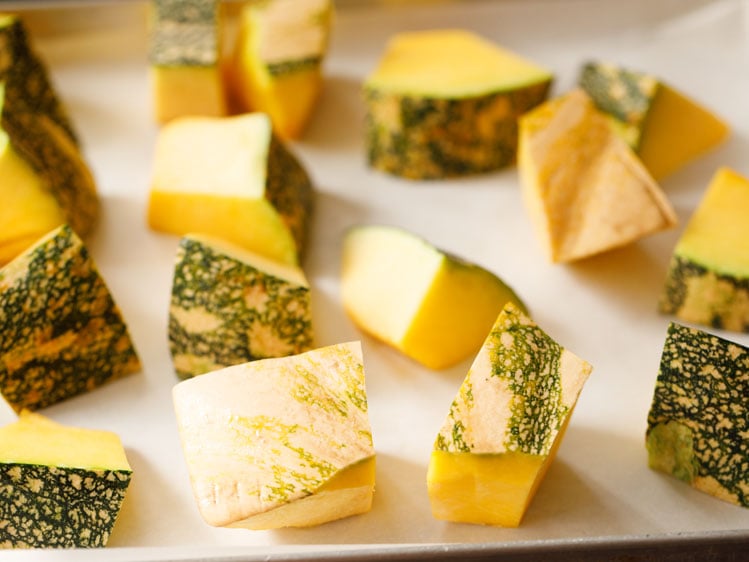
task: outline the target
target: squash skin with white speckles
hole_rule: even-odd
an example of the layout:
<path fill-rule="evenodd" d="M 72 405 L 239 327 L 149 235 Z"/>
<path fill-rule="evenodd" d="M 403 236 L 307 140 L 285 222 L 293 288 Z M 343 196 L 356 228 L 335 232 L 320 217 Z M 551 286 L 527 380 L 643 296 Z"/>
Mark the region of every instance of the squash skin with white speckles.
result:
<path fill-rule="evenodd" d="M 371 507 L 374 484 L 375 456 L 369 420 L 361 348 L 357 341 L 320 348 L 295 356 L 259 360 L 208 373 L 179 383 L 173 391 L 176 419 L 195 499 L 202 516 L 209 525 L 260 529 L 312 526 L 368 511 Z"/>
<path fill-rule="evenodd" d="M 554 341 L 512 303 L 508 303 L 500 314 L 463 383 L 435 440 L 427 476 L 427 483 L 433 515 L 442 520 L 510 527 L 518 526 L 556 453 L 583 385 L 592 370 L 591 366 Z"/>
<path fill-rule="evenodd" d="M 671 323 L 666 336 L 652 402 L 647 421 L 646 441 L 649 467 L 669 474 L 706 493 L 733 504 L 749 507 L 749 392 L 749 349 L 743 346 L 697 329 Z"/>
<path fill-rule="evenodd" d="M 257 359 L 298 354 L 312 348 L 313 340 L 309 287 L 301 270 L 295 267 L 276 264 L 234 246 L 203 236 L 191 235 L 180 240 L 173 279 L 169 324 L 170 349 L 177 373 L 182 379 Z"/>
<path fill-rule="evenodd" d="M 140 362 L 121 314 L 83 243 L 68 225 L 62 225 L 17 257 L 0 271 L 0 392 L 15 411 L 39 409 L 91 390 L 107 382 L 140 370 Z"/>
<path fill-rule="evenodd" d="M 58 424 L 37 414 L 22 412 L 18 421 L 0 429 L 0 548 L 82 548 L 105 547 L 114 526 L 131 479 L 132 472 L 118 437 L 110 432 L 69 427 Z M 67 450 L 60 454 L 61 442 Z"/>

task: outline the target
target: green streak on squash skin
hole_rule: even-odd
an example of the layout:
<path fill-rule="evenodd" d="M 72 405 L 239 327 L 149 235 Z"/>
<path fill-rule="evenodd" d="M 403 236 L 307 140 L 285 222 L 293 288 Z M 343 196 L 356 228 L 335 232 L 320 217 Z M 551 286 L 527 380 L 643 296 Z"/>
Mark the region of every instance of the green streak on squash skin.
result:
<path fill-rule="evenodd" d="M 26 408 L 33 411 L 96 388 L 107 382 L 140 370 L 140 362 L 119 309 L 84 246 L 69 226 L 63 225 L 0 270 L 0 334 L 0 392 L 17 413 Z"/>
<path fill-rule="evenodd" d="M 699 330 L 672 323 L 669 327 L 663 350 L 646 432 L 650 465 L 691 483 L 700 489 L 700 481 L 713 480 L 722 491 L 718 493 L 710 486 L 705 491 L 749 508 L 749 350 L 745 347 Z"/>
<path fill-rule="evenodd" d="M 151 65 L 162 67 L 215 67 L 219 61 L 218 4 L 217 0 L 156 0 L 152 2 L 153 8 L 152 21 L 149 45 L 149 58 Z"/>
<path fill-rule="evenodd" d="M 121 470 L 94 470 L 26 464 L 4 463 L 0 465 L 0 548 L 80 548 L 105 547 L 131 479 L 131 471 Z"/>

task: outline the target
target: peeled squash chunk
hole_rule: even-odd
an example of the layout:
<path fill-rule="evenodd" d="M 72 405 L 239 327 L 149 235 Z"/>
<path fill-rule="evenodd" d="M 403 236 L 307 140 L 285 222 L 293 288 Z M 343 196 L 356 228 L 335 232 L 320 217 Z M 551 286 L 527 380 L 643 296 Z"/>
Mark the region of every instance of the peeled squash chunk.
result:
<path fill-rule="evenodd" d="M 369 165 L 395 175 L 413 179 L 437 179 L 491 171 L 513 163 L 516 157 L 517 137 L 517 118 L 546 98 L 553 77 L 549 71 L 467 31 L 457 30 L 434 30 L 401 33 L 391 38 L 377 67 L 368 77 L 364 86 L 366 109 L 366 141 Z"/>
<path fill-rule="evenodd" d="M 297 266 L 306 242 L 307 228 L 312 205 L 312 186 L 307 173 L 296 159 L 272 133 L 270 120 L 264 113 L 255 113 L 223 118 L 185 117 L 173 120 L 161 129 L 156 146 L 147 221 L 152 229 L 181 236 L 191 233 L 200 233 L 224 240 L 279 262 Z"/>
<path fill-rule="evenodd" d="M 333 0 L 268 0 L 261 2 L 246 3 L 240 16 L 238 37 L 229 75 L 241 111 L 260 111 L 268 114 L 278 135 L 285 139 L 295 139 L 301 137 L 308 121 L 313 112 L 322 89 L 322 66 L 327 49 L 333 14 Z"/>
<path fill-rule="evenodd" d="M 749 351 L 746 347 L 696 329 L 672 323 L 669 327 L 664 345 L 652 402 L 647 421 L 646 443 L 649 466 L 683 481 L 697 489 L 733 504 L 749 507 Z"/>
<path fill-rule="evenodd" d="M 598 111 L 587 94 L 581 90 L 576 90 L 548 102 L 520 118 L 520 144 L 518 160 L 523 198 L 538 238 L 551 262 L 570 262 L 626 245 L 650 234 L 676 226 L 677 216 L 666 196 L 622 138 L 615 132 L 606 116 Z"/>
<path fill-rule="evenodd" d="M 39 409 L 94 389 L 108 382 L 140 370 L 140 362 L 121 314 L 86 248 L 69 226 L 63 225 L 42 238 L 0 270 L 0 393 L 15 411 Z"/>
<path fill-rule="evenodd" d="M 449 521 L 510 527 L 519 525 L 558 448 L 579 395 L 593 367 L 554 341 L 512 303 L 508 303 L 499 315 L 469 371 L 436 438 L 427 474 L 428 492 L 434 517 Z"/>
<path fill-rule="evenodd" d="M 201 514 L 207 523 L 214 526 L 262 529 L 311 526 L 369 511 L 374 489 L 375 457 L 369 421 L 361 347 L 357 341 L 329 346 L 290 357 L 266 359 L 233 366 L 184 381 L 174 387 L 173 396 L 178 427 L 195 498 Z"/>
<path fill-rule="evenodd" d="M 676 171 L 722 142 L 729 135 L 729 127 L 718 117 L 699 104 L 661 81 L 655 76 L 625 69 L 611 63 L 591 62 L 584 66 L 578 83 L 591 97 L 600 109 L 610 115 L 617 124 L 617 128 L 635 151 L 653 177 L 660 179 Z"/>
<path fill-rule="evenodd" d="M 301 268 L 272 261 L 228 243 L 200 235 L 189 235 L 180 240 L 174 272 L 169 319 L 169 335 L 170 349 L 177 374 L 184 378 L 257 359 L 298 354 L 312 348 L 313 338 L 309 286 Z"/>
<path fill-rule="evenodd" d="M 24 411 L 16 422 L 0 428 L 0 548 L 80 548 L 105 546 L 115 523 L 131 479 L 132 472 L 119 437 L 111 432 L 64 426 L 37 414 Z"/>
<path fill-rule="evenodd" d="M 673 252 L 659 304 L 659 310 L 666 314 L 673 314 L 681 320 L 738 332 L 749 332 L 749 219 L 749 180 L 729 168 L 722 168 L 715 173 L 699 205 L 691 217 Z"/>
<path fill-rule="evenodd" d="M 226 100 L 220 63 L 220 40 L 218 0 L 152 0 L 150 18 L 149 57 L 155 116 L 158 122 L 164 123 L 181 116 L 192 115 L 222 116 L 227 113 Z"/>
<path fill-rule="evenodd" d="M 476 353 L 502 307 L 509 301 L 523 307 L 517 295 L 499 278 L 485 269 L 442 251 L 412 233 L 391 226 L 370 225 L 351 228 L 346 234 L 343 246 L 341 287 L 344 309 L 361 329 L 394 347 L 409 357 L 433 369 L 446 368 Z"/>

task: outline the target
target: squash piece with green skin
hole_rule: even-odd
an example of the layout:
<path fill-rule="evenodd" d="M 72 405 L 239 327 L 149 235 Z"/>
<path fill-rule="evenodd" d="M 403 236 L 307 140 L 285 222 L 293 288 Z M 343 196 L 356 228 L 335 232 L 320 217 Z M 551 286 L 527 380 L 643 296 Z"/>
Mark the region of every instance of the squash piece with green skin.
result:
<path fill-rule="evenodd" d="M 749 223 L 747 219 L 749 212 L 749 180 L 728 168 L 721 168 L 714 175 L 700 203 L 694 212 L 674 249 L 658 306 L 660 312 L 674 315 L 681 320 L 733 331 L 749 332 Z"/>
<path fill-rule="evenodd" d="M 650 74 L 626 69 L 614 64 L 602 62 L 589 62 L 583 67 L 578 83 L 592 98 L 600 110 L 610 115 L 618 130 L 635 151 L 654 178 L 662 179 L 721 143 L 729 135 L 729 127 L 718 117 L 699 104 Z"/>
<path fill-rule="evenodd" d="M 25 106 L 26 111 L 49 118 L 66 133 L 72 142 L 78 146 L 78 137 L 67 111 L 54 89 L 46 66 L 40 57 L 35 53 L 27 30 L 21 19 L 17 15 L 7 14 L 0 14 L 0 81 L 5 83 L 5 97 Z"/>
<path fill-rule="evenodd" d="M 131 479 L 132 472 L 119 437 L 108 431 L 86 429 L 61 425 L 38 414 L 22 411 L 18 421 L 0 428 L 0 548 L 86 548 L 106 546 L 115 523 Z"/>
<path fill-rule="evenodd" d="M 259 529 L 312 526 L 368 511 L 371 507 L 375 473 L 375 457 L 369 420 L 361 346 L 357 341 L 315 349 L 295 356 L 259 360 L 229 367 L 180 382 L 173 390 L 174 407 L 185 459 L 199 511 L 207 523 L 214 526 Z"/>
<path fill-rule="evenodd" d="M 108 382 L 140 370 L 140 363 L 122 316 L 85 246 L 68 225 L 63 225 L 42 238 L 0 270 L 0 359 L 0 393 L 15 411 L 39 409 L 94 389 Z"/>
<path fill-rule="evenodd" d="M 221 69 L 221 41 L 219 23 L 219 4 L 217 0 L 152 0 L 149 45 L 150 72 L 153 91 L 154 109 L 157 121 L 163 123 L 180 116 L 191 115 L 221 116 L 227 114 L 227 109 Z"/>
<path fill-rule="evenodd" d="M 694 328 L 670 323 L 663 349 L 651 407 L 647 419 L 646 443 L 649 467 L 669 474 L 706 493 L 733 504 L 749 507 L 749 348 Z"/>
<path fill-rule="evenodd" d="M 433 515 L 439 519 L 458 522 L 514 527 L 519 525 L 559 446 L 579 395 L 593 367 L 554 341 L 512 303 L 508 303 L 501 312 L 474 361 L 454 401 L 435 441 L 427 475 L 427 484 Z"/>
<path fill-rule="evenodd" d="M 341 289 L 344 308 L 358 327 L 399 350 L 409 357 L 433 369 L 442 369 L 462 361 L 478 350 L 502 307 L 509 301 L 525 308 L 515 292 L 498 277 L 486 269 L 440 250 L 418 236 L 399 228 L 380 225 L 368 225 L 351 228 L 345 235 L 342 256 Z"/>
<path fill-rule="evenodd" d="M 310 289 L 301 268 L 277 263 L 220 240 L 198 235 L 190 235 L 180 240 L 174 272 L 169 321 L 169 335 L 170 349 L 177 374 L 186 378 L 257 359 L 293 355 L 309 350 L 314 346 L 310 301 Z"/>
<path fill-rule="evenodd" d="M 437 179 L 493 171 L 515 162 L 517 141 L 517 117 L 546 99 L 552 79 L 550 72 L 467 31 L 455 30 L 434 30 L 398 34 L 391 39 L 378 66 L 363 85 L 366 107 L 366 139 L 368 161 L 372 167 L 409 179 Z"/>
<path fill-rule="evenodd" d="M 184 117 L 174 120 L 162 127 L 157 142 L 148 211 L 148 223 L 152 229 L 181 236 L 197 232 L 227 241 L 282 263 L 298 265 L 303 256 L 313 201 L 312 183 L 303 166 L 272 132 L 269 118 L 262 112 L 230 117 Z"/>
<path fill-rule="evenodd" d="M 242 111 L 262 111 L 270 116 L 277 134 L 284 139 L 300 138 L 315 107 L 322 88 L 322 66 L 327 49 L 333 16 L 333 2 L 329 0 L 264 0 L 245 4 L 240 15 L 238 37 L 229 77 Z"/>
<path fill-rule="evenodd" d="M 606 116 L 598 110 L 584 91 L 578 89 L 547 102 L 520 117 L 520 142 L 518 160 L 523 199 L 543 249 L 551 262 L 571 262 L 632 243 L 646 236 L 677 225 L 677 216 L 666 196 L 622 138 L 615 133 Z"/>

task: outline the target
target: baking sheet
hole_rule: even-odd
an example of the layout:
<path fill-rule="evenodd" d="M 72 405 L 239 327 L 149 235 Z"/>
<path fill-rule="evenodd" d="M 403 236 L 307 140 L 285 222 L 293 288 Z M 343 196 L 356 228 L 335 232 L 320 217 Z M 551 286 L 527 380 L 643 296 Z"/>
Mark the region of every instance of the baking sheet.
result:
<path fill-rule="evenodd" d="M 144 365 L 142 372 L 41 412 L 59 422 L 115 431 L 121 436 L 135 475 L 106 552 L 46 551 L 51 560 L 221 558 L 332 552 L 345 549 L 343 553 L 428 551 L 438 545 L 459 545 L 499 551 L 511 545 L 531 549 L 555 540 L 583 546 L 604 541 L 635 542 L 654 537 L 717 533 L 749 540 L 749 510 L 717 500 L 647 467 L 643 436 L 668 318 L 655 313 L 655 307 L 673 245 L 715 170 L 725 164 L 749 176 L 749 42 L 749 4 L 744 1 L 672 0 L 499 0 L 466 2 L 342 2 L 339 6 L 321 102 L 304 139 L 290 145 L 312 174 L 317 190 L 310 249 L 304 268 L 311 283 L 317 344 L 362 340 L 373 434 L 378 456 L 376 495 L 371 513 L 309 529 L 266 531 L 215 529 L 203 523 L 193 501 L 176 430 L 170 392 L 176 381 L 168 354 L 166 330 L 172 266 L 178 238 L 148 231 L 145 217 L 152 152 L 157 130 L 151 116 L 143 4 L 135 2 L 61 12 L 28 14 L 40 50 L 82 136 L 86 156 L 97 179 L 103 202 L 102 221 L 88 245 L 127 321 Z M 368 170 L 364 159 L 361 81 L 377 62 L 387 38 L 396 31 L 456 26 L 473 30 L 555 71 L 554 95 L 573 86 L 580 64 L 590 58 L 608 59 L 655 74 L 717 112 L 734 127 L 729 142 L 660 183 L 678 212 L 680 227 L 574 265 L 547 264 L 522 206 L 516 169 L 443 182 L 411 182 Z M 424 478 L 433 440 L 471 361 L 443 371 L 427 370 L 359 332 L 342 311 L 339 293 L 340 246 L 344 229 L 360 223 L 384 223 L 405 227 L 439 246 L 492 270 L 517 290 L 543 330 L 594 366 L 556 459 L 518 530 L 440 522 L 431 517 Z M 36 553 L 3 551 L 3 560 L 30 560 Z M 15 415 L 0 404 L 0 424 L 14 421 Z M 749 345 L 749 336 L 712 332 Z"/>

